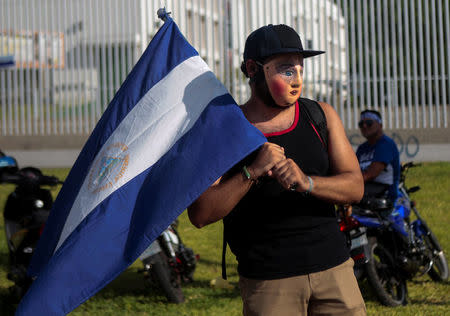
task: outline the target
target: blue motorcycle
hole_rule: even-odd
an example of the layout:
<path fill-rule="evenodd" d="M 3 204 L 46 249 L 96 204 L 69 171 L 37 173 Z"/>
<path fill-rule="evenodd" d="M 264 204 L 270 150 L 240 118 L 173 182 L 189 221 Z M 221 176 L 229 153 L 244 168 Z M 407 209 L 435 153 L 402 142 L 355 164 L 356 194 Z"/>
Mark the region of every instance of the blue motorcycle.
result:
<path fill-rule="evenodd" d="M 406 281 L 418 275 L 428 274 L 434 281 L 445 281 L 448 277 L 448 264 L 444 253 L 436 237 L 421 216 L 414 201 L 409 196 L 420 189 L 419 185 L 409 188 L 404 184 L 408 169 L 419 165 L 410 162 L 402 165 L 399 189 L 399 196 L 394 205 L 388 198 L 365 198 L 361 203 L 352 206 L 352 213 L 341 216 L 339 222 L 341 230 L 345 233 L 348 239 L 351 255 L 355 262 L 355 275 L 359 281 L 366 278 L 382 304 L 388 306 L 407 305 L 407 290 Z M 412 212 L 415 216 L 415 220 L 411 220 Z"/>

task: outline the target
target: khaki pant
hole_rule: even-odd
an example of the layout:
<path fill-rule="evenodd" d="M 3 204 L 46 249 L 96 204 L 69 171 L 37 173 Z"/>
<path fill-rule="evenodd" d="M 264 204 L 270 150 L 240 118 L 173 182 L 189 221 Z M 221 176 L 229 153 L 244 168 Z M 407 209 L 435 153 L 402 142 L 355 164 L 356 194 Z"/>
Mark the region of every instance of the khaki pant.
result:
<path fill-rule="evenodd" d="M 244 316 L 274 316 L 315 315 L 366 315 L 366 308 L 357 283 L 353 270 L 354 261 L 351 258 L 342 264 L 327 270 L 315 273 L 282 279 L 272 280 L 260 280 L 248 279 L 241 276 L 239 282 L 243 304 L 243 312 Z"/>

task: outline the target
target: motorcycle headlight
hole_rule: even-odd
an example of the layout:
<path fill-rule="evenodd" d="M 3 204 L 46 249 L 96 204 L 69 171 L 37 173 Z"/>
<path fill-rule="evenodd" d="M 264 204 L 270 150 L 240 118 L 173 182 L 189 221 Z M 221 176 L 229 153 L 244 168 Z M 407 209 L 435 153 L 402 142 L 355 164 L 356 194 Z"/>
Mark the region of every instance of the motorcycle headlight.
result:
<path fill-rule="evenodd" d="M 30 247 L 25 247 L 23 250 L 23 252 L 29 254 L 33 253 L 33 249 Z"/>
<path fill-rule="evenodd" d="M 41 200 L 36 200 L 34 203 L 35 207 L 38 208 L 43 208 L 44 204 L 45 203 Z"/>

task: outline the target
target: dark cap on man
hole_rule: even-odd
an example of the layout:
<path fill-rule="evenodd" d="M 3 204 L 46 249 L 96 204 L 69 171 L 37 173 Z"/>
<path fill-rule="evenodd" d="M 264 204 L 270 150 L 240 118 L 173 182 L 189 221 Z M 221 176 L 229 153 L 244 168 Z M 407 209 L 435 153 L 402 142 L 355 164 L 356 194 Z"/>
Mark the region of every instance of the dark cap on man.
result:
<path fill-rule="evenodd" d="M 249 59 L 262 62 L 267 58 L 273 55 L 284 53 L 294 53 L 296 52 L 300 54 L 305 58 L 315 56 L 324 53 L 324 51 L 308 50 L 303 49 L 302 42 L 297 32 L 292 28 L 283 24 L 275 25 L 269 24 L 258 29 L 252 32 L 248 37 L 245 44 L 244 55 L 244 62 Z"/>

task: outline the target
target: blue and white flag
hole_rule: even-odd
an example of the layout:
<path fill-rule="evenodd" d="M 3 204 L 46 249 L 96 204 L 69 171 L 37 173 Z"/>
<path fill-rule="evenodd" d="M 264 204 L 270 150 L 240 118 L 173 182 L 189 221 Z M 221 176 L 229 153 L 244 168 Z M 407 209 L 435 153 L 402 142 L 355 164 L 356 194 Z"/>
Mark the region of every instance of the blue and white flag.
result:
<path fill-rule="evenodd" d="M 86 143 L 68 176 L 56 200 L 29 269 L 29 274 L 37 277 L 18 307 L 15 315 L 65 315 L 96 293 L 134 262 L 153 240 L 222 174 L 266 141 L 263 135 L 247 121 L 231 96 L 183 36 L 172 19 L 168 18 L 156 35 L 111 102 Z"/>

